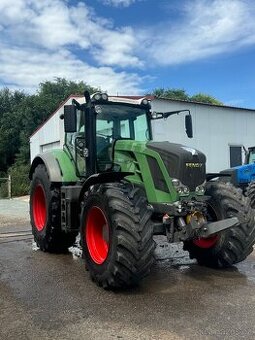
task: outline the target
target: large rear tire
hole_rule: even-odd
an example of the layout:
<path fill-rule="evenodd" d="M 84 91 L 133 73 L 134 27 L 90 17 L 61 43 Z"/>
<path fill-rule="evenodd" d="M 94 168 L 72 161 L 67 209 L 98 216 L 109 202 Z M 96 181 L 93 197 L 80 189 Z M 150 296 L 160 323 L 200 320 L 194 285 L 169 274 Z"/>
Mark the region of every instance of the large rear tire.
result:
<path fill-rule="evenodd" d="M 155 244 L 153 238 L 153 224 L 151 220 L 151 212 L 147 205 L 146 199 L 142 190 L 135 188 L 130 183 L 120 183 L 116 184 L 108 184 L 95 187 L 85 196 L 81 220 L 81 240 L 83 251 L 83 256 L 86 261 L 86 267 L 90 272 L 92 278 L 98 285 L 107 289 L 122 288 L 135 285 L 144 277 L 148 274 L 154 261 L 154 252 Z"/>
<path fill-rule="evenodd" d="M 250 200 L 250 204 L 253 209 L 255 209 L 255 181 L 251 181 L 253 182 L 250 182 L 248 186 L 246 191 L 246 195 L 248 196 Z"/>
<path fill-rule="evenodd" d="M 255 231 L 254 212 L 251 208 L 248 199 L 242 195 L 241 190 L 228 183 L 218 182 L 216 181 L 207 183 L 207 189 L 205 194 L 211 197 L 208 203 L 208 220 L 215 221 L 231 217 L 238 217 L 239 223 L 237 226 L 224 230 L 217 235 L 210 238 L 199 239 L 194 241 L 189 241 L 184 243 L 184 249 L 189 251 L 191 258 L 196 258 L 199 264 L 211 267 L 218 268 L 229 267 L 243 260 L 252 252 L 255 239 Z"/>
<path fill-rule="evenodd" d="M 66 233 L 61 230 L 60 192 L 60 188 L 50 182 L 46 168 L 43 164 L 39 164 L 35 169 L 31 182 L 30 193 L 30 217 L 33 235 L 38 247 L 43 251 L 57 253 L 67 252 L 67 249 L 74 244 L 77 233 Z"/>

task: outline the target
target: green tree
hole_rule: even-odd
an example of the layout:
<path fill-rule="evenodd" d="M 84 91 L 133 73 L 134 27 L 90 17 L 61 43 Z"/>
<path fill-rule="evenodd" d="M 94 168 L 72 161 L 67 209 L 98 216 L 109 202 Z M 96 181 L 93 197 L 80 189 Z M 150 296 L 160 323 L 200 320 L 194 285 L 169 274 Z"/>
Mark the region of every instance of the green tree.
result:
<path fill-rule="evenodd" d="M 179 89 L 171 88 L 173 89 L 167 88 L 169 89 L 160 88 L 156 88 L 148 95 L 152 95 L 156 97 L 161 97 L 169 99 L 180 100 L 187 100 L 192 101 L 217 105 L 223 105 L 223 103 L 214 97 L 207 94 L 201 93 L 196 94 L 192 96 L 188 95 L 186 91 L 183 89 Z"/>
<path fill-rule="evenodd" d="M 20 112 L 19 108 L 22 102 L 26 96 L 23 92 L 17 91 L 12 91 L 6 88 L 1 90 L 0 91 L 0 171 L 6 172 L 8 166 L 12 164 L 15 159 L 15 155 L 19 149 L 19 132 L 20 134 L 22 116 Z"/>
<path fill-rule="evenodd" d="M 20 165 L 25 165 L 29 164 L 29 138 L 32 133 L 41 123 L 47 119 L 50 114 L 56 110 L 60 103 L 72 94 L 83 94 L 84 90 L 88 90 L 91 94 L 99 89 L 90 86 L 83 82 L 74 82 L 61 78 L 57 78 L 53 81 L 47 81 L 40 84 L 36 94 L 29 95 L 19 91 L 12 91 L 7 88 L 0 90 L 0 171 L 6 172 L 8 168 L 16 162 Z"/>
<path fill-rule="evenodd" d="M 98 91 L 98 89 L 90 86 L 83 82 L 79 82 L 69 81 L 63 78 L 57 78 L 53 81 L 47 81 L 39 84 L 39 89 L 38 89 L 36 98 L 37 100 L 37 105 L 40 109 L 40 111 L 45 118 L 57 108 L 66 98 L 72 94 L 77 94 L 82 95 L 86 89 L 88 91 L 91 93 Z"/>
<path fill-rule="evenodd" d="M 53 81 L 47 81 L 40 84 L 36 93 L 31 95 L 26 94 L 21 91 L 12 91 L 7 88 L 0 90 L 0 172 L 4 174 L 8 173 L 12 175 L 13 179 L 13 190 L 15 195 L 26 194 L 28 190 L 28 172 L 30 160 L 29 138 L 33 131 L 54 112 L 57 108 L 66 98 L 72 94 L 83 94 L 85 89 L 91 93 L 95 92 L 99 89 L 90 86 L 83 82 L 77 82 L 71 81 L 61 78 L 57 78 Z"/>
<path fill-rule="evenodd" d="M 188 95 L 184 89 L 177 89 L 173 88 L 171 89 L 157 88 L 153 90 L 152 95 L 158 97 L 162 97 L 170 99 L 183 100 L 189 100 L 189 96 Z"/>
<path fill-rule="evenodd" d="M 191 96 L 190 99 L 192 101 L 203 103 L 218 105 L 223 105 L 223 103 L 215 98 L 216 97 L 211 96 L 207 94 L 202 93 L 198 93 L 198 94 Z"/>
<path fill-rule="evenodd" d="M 91 93 L 98 91 L 98 89 L 90 86 L 83 82 L 79 82 L 69 81 L 63 78 L 57 78 L 53 81 L 47 81 L 39 84 L 39 88 L 36 94 L 29 96 L 23 101 L 22 110 L 24 114 L 23 117 L 23 123 L 24 129 L 20 136 L 20 148 L 17 157 L 18 163 L 24 164 L 29 161 L 29 145 L 28 141 L 30 136 L 39 125 L 49 117 L 49 115 L 59 107 L 60 103 L 67 99 L 72 94 L 82 95 L 86 89 Z"/>

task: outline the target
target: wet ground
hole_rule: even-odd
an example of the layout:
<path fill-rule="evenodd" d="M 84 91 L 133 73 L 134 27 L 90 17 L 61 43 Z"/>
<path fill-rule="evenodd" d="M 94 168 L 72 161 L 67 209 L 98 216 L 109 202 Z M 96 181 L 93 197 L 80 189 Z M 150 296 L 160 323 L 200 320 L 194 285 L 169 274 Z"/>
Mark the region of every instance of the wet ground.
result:
<path fill-rule="evenodd" d="M 187 254 L 182 252 L 179 246 L 168 247 L 161 241 L 156 254 L 158 259 L 149 277 L 144 280 L 138 288 L 116 293 L 105 291 L 95 285 L 89 278 L 89 273 L 85 271 L 83 261 L 72 253 L 68 255 L 52 255 L 33 249 L 31 236 L 28 235 L 30 231 L 26 201 L 0 201 L 0 339 L 142 339 L 255 339 L 255 255 L 251 255 L 242 263 L 230 270 L 219 271 L 201 267 L 188 259 Z"/>

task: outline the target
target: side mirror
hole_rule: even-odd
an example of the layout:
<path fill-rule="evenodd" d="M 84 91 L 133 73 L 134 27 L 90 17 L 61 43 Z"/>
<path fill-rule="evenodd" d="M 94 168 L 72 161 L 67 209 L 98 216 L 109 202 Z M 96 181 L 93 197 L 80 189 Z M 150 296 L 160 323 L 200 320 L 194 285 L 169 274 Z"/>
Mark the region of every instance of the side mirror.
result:
<path fill-rule="evenodd" d="M 66 133 L 73 133 L 77 131 L 77 123 L 76 106 L 74 105 L 65 105 L 64 108 L 64 129 Z"/>
<path fill-rule="evenodd" d="M 189 138 L 193 138 L 193 133 L 192 120 L 192 116 L 189 114 L 188 113 L 185 117 L 185 125 L 186 133 L 188 137 Z"/>

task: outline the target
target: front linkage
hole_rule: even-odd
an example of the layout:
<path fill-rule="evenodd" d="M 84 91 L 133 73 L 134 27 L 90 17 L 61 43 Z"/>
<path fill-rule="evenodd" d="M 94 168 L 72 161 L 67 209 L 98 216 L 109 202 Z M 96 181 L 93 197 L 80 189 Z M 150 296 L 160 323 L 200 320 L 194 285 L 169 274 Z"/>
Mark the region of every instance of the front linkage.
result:
<path fill-rule="evenodd" d="M 181 242 L 195 240 L 193 239 L 208 238 L 214 236 L 220 232 L 229 228 L 237 226 L 239 223 L 238 217 L 234 217 L 214 222 L 208 222 L 206 218 L 207 205 L 203 202 L 196 202 L 196 204 L 184 201 L 173 204 L 156 204 L 151 206 L 155 213 L 161 213 L 164 211 L 169 211 L 163 215 L 163 219 L 161 227 L 156 224 L 156 233 L 159 234 L 165 233 L 169 242 Z M 192 207 L 192 211 L 190 208 L 188 213 L 187 211 L 187 207 Z"/>

